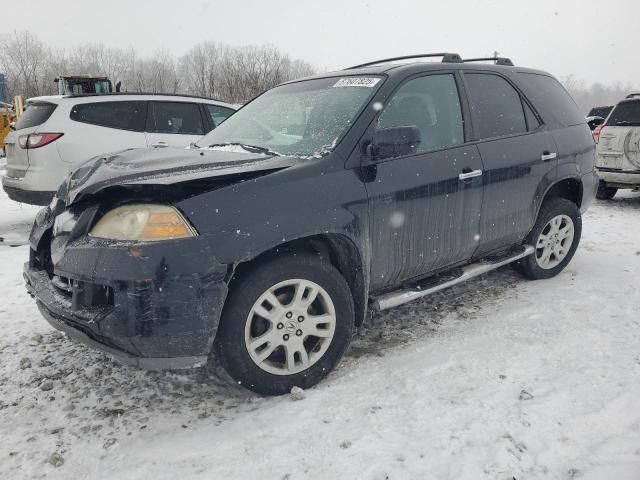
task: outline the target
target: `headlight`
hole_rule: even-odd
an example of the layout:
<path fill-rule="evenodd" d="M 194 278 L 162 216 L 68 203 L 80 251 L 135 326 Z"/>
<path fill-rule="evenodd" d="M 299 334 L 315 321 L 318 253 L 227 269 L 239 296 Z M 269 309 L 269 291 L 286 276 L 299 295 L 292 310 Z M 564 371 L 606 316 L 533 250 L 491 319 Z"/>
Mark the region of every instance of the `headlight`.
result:
<path fill-rule="evenodd" d="M 155 241 L 192 237 L 198 235 L 176 208 L 170 206 L 146 204 L 131 204 L 118 207 L 106 213 L 90 231 L 90 235 L 94 237 L 122 240 Z"/>

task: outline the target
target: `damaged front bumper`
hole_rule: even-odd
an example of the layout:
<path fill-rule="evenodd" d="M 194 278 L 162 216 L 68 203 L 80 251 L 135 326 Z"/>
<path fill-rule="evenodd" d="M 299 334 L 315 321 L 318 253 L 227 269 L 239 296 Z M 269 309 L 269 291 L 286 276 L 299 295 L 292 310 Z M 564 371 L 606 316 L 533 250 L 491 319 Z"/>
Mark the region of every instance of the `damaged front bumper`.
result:
<path fill-rule="evenodd" d="M 53 216 L 47 207 L 37 216 L 30 239 L 31 249 L 29 262 L 25 264 L 24 276 L 29 293 L 36 299 L 39 309 L 52 326 L 66 333 L 74 339 L 106 352 L 122 363 L 149 369 L 169 369 L 199 366 L 206 362 L 215 336 L 227 291 L 229 269 L 216 261 L 203 237 L 147 243 L 108 241 L 92 238 L 86 234 L 91 222 L 82 216 L 93 215 L 89 208 L 76 218 L 66 235 L 52 235 Z"/>

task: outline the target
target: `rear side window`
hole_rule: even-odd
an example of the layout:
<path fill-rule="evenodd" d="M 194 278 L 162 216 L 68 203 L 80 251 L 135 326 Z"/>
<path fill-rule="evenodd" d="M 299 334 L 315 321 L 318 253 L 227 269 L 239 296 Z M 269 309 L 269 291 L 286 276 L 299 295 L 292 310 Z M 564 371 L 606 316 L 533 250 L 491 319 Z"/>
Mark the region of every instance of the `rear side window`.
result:
<path fill-rule="evenodd" d="M 581 113 L 576 103 L 565 89 L 555 78 L 546 75 L 530 73 L 520 73 L 518 76 L 518 83 L 527 97 L 532 101 L 535 108 L 541 115 L 546 124 L 550 123 L 554 126 L 561 126 L 566 127 L 585 123 L 585 118 Z"/>
<path fill-rule="evenodd" d="M 180 134 L 205 135 L 202 119 L 198 105 L 194 103 L 174 102 L 150 102 L 149 123 L 148 121 L 147 132 L 154 133 Z"/>
<path fill-rule="evenodd" d="M 234 113 L 234 110 L 216 105 L 206 104 L 205 105 L 206 110 L 212 122 L 214 128 L 216 127 Z"/>
<path fill-rule="evenodd" d="M 523 106 L 520 95 L 506 80 L 497 75 L 476 73 L 466 73 L 465 78 L 471 98 L 471 108 L 477 131 L 480 138 L 491 138 L 522 133 L 527 131 Z"/>
<path fill-rule="evenodd" d="M 640 101 L 627 101 L 629 102 L 624 102 L 617 105 L 609 117 L 606 124 L 608 126 L 640 126 Z"/>
<path fill-rule="evenodd" d="M 71 120 L 83 123 L 124 130 L 143 132 L 146 114 L 146 102 L 142 101 L 120 101 L 118 102 L 101 102 L 81 104 L 75 105 L 71 111 L 70 116 Z"/>
<path fill-rule="evenodd" d="M 42 124 L 48 120 L 57 106 L 57 105 L 49 103 L 32 103 L 34 104 L 29 104 L 18 120 L 15 126 L 16 130 L 38 126 Z"/>

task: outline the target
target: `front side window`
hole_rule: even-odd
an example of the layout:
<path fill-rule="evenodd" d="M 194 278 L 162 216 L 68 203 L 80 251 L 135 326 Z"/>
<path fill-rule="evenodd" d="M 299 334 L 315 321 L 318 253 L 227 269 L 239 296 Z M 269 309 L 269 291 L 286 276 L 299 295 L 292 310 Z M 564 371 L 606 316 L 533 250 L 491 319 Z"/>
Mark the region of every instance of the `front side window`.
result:
<path fill-rule="evenodd" d="M 462 114 L 459 96 L 455 80 L 452 74 L 445 74 L 420 77 L 409 81 L 400 87 L 393 95 L 379 116 L 376 129 L 380 130 L 396 127 L 415 127 L 419 132 L 419 141 L 412 153 L 437 149 L 460 144 L 464 142 L 464 134 Z"/>
<path fill-rule="evenodd" d="M 527 128 L 520 94 L 504 79 L 497 75 L 477 73 L 465 73 L 465 79 L 470 95 L 472 113 L 478 133 L 480 139 L 512 135 L 526 132 Z"/>
<path fill-rule="evenodd" d="M 206 104 L 205 105 L 206 110 L 210 118 L 214 129 L 230 116 L 234 113 L 234 110 L 216 105 Z"/>
<path fill-rule="evenodd" d="M 267 149 L 278 154 L 303 157 L 320 157 L 330 152 L 356 119 L 357 115 L 382 83 L 382 78 L 373 76 L 356 77 L 346 76 L 315 79 L 287 84 L 275 88 L 262 95 L 231 116 L 197 143 L 201 147 L 219 148 L 227 144 L 237 144 Z"/>
<path fill-rule="evenodd" d="M 73 107 L 70 114 L 70 119 L 78 122 L 117 129 L 143 132 L 146 115 L 146 102 L 142 101 L 120 101 L 116 102 L 101 102 L 78 104 Z"/>
<path fill-rule="evenodd" d="M 204 131 L 202 119 L 198 105 L 194 103 L 174 102 L 150 102 L 149 121 L 147 127 L 147 131 L 151 133 L 183 134 L 198 135 L 204 135 Z"/>

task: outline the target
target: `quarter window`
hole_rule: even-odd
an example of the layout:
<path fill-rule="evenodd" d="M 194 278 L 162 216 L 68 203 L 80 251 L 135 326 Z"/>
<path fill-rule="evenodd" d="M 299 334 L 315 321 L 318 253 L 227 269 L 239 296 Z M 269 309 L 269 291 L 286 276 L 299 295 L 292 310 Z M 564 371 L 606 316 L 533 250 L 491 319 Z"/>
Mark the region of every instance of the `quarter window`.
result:
<path fill-rule="evenodd" d="M 228 108 L 222 107 L 217 105 L 205 104 L 205 106 L 212 122 L 214 128 L 216 127 L 234 113 L 234 111 Z"/>
<path fill-rule="evenodd" d="M 540 127 L 541 124 L 527 103 L 523 101 L 524 108 L 528 131 L 533 131 Z"/>
<path fill-rule="evenodd" d="M 394 94 L 383 110 L 378 120 L 377 129 L 383 129 L 400 126 L 413 126 L 419 130 L 421 140 L 415 151 L 428 151 L 460 144 L 464 142 L 463 122 L 460 102 L 455 80 L 452 74 L 422 76 L 409 81 L 400 87 Z"/>
<path fill-rule="evenodd" d="M 471 108 L 476 128 L 480 138 L 491 138 L 522 133 L 527 131 L 522 101 L 520 95 L 508 82 L 498 75 L 473 73 L 466 73 L 465 78 L 471 98 Z"/>
<path fill-rule="evenodd" d="M 194 103 L 178 102 L 150 102 L 150 119 L 147 131 L 151 133 L 185 134 L 198 135 L 204 135 L 204 131 L 202 119 L 198 105 Z"/>
<path fill-rule="evenodd" d="M 140 132 L 144 131 L 144 125 L 146 113 L 146 102 L 142 101 L 121 101 L 119 102 L 98 102 L 94 103 L 78 104 L 73 107 L 70 114 L 71 120 L 84 123 L 106 127 Z"/>

